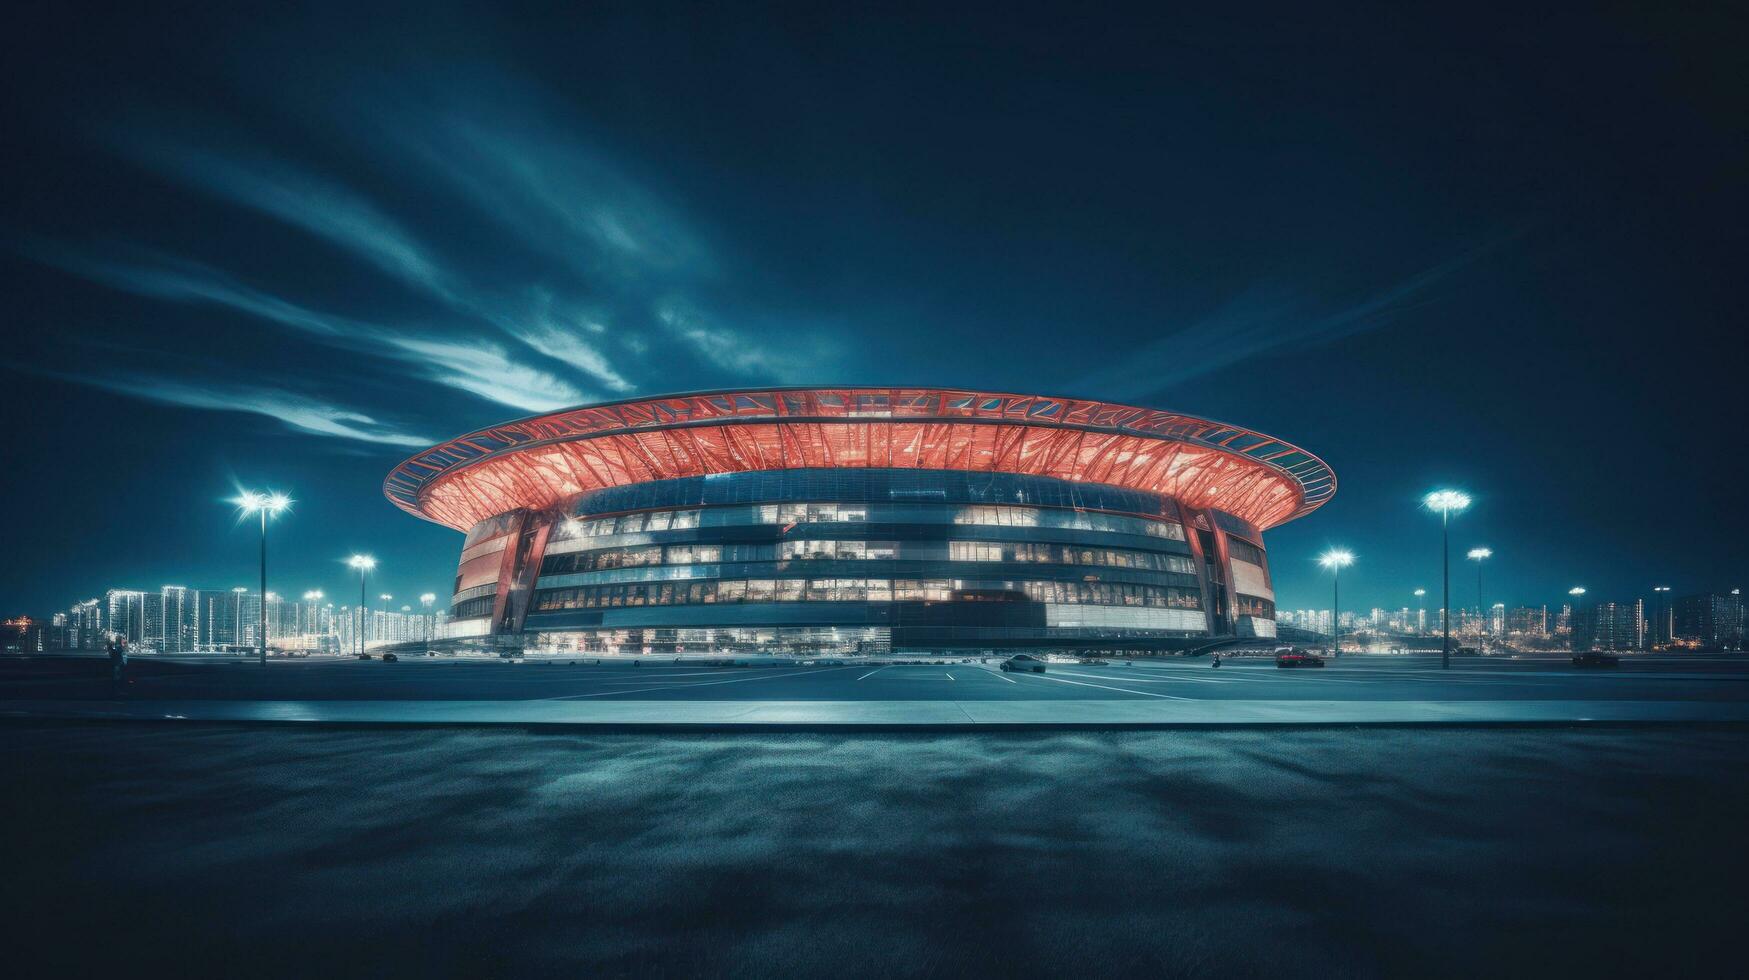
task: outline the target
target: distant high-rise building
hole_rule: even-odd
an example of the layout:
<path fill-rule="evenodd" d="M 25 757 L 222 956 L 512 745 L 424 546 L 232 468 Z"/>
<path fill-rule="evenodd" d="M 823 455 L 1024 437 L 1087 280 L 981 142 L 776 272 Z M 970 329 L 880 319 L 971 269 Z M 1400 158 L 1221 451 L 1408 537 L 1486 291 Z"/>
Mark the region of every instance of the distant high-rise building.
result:
<path fill-rule="evenodd" d="M 107 629 L 111 635 L 133 645 L 142 644 L 145 636 L 145 592 L 111 589 L 105 593 L 105 603 L 107 618 Z"/>
<path fill-rule="evenodd" d="M 1506 628 L 1508 632 L 1528 636 L 1543 636 L 1548 634 L 1548 611 L 1546 606 L 1538 607 L 1518 607 L 1508 611 Z"/>
<path fill-rule="evenodd" d="M 67 648 L 87 650 L 103 649 L 107 641 L 104 618 L 104 605 L 97 599 L 93 598 L 78 603 L 68 612 L 67 637 Z"/>
<path fill-rule="evenodd" d="M 1697 643 L 1703 647 L 1714 649 L 1735 649 L 1743 647 L 1744 625 L 1742 598 L 1739 591 L 1728 593 L 1705 593 L 1678 598 L 1672 605 L 1672 630 L 1674 638 Z"/>
<path fill-rule="evenodd" d="M 166 585 L 160 589 L 160 601 L 159 632 L 155 639 L 155 645 L 160 652 L 168 653 L 187 652 L 194 649 L 198 633 L 198 614 L 196 608 L 196 598 L 187 587 Z"/>
<path fill-rule="evenodd" d="M 1617 651 L 1642 649 L 1643 640 L 1643 607 L 1639 599 L 1626 602 L 1596 602 L 1581 606 L 1572 613 L 1571 646 L 1576 651 L 1602 650 Z"/>
<path fill-rule="evenodd" d="M 1503 635 L 1505 631 L 1506 609 L 1504 603 L 1496 603 L 1488 610 L 1488 632 L 1493 635 Z"/>

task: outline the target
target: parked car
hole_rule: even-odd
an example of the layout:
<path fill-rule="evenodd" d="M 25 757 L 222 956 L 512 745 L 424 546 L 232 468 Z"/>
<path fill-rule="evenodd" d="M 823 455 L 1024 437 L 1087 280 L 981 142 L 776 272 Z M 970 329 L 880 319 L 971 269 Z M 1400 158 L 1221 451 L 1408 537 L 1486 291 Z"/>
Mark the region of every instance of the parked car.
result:
<path fill-rule="evenodd" d="M 389 663 L 398 662 L 398 658 L 397 654 L 390 652 L 386 652 L 381 657 L 382 661 Z"/>
<path fill-rule="evenodd" d="M 373 659 L 372 656 L 367 653 L 360 653 L 356 655 L 356 659 L 361 660 L 369 660 Z"/>
<path fill-rule="evenodd" d="M 1326 662 L 1323 657 L 1306 651 L 1291 650 L 1278 653 L 1276 657 L 1276 667 L 1281 668 L 1314 667 L 1324 668 Z"/>
<path fill-rule="evenodd" d="M 1046 669 L 1045 661 L 1023 654 L 1010 657 L 1000 664 L 1000 670 L 1012 672 L 1016 671 L 1023 672 L 1044 673 Z"/>
<path fill-rule="evenodd" d="M 1572 665 L 1584 667 L 1619 667 L 1620 657 L 1611 654 L 1593 651 L 1593 652 L 1576 653 L 1571 659 Z"/>

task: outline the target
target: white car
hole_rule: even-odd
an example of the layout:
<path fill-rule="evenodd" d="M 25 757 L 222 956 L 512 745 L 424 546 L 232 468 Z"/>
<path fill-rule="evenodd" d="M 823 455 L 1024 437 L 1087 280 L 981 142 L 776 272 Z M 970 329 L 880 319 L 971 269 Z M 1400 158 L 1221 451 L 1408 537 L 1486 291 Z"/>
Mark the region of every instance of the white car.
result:
<path fill-rule="evenodd" d="M 1000 670 L 1040 673 L 1044 673 L 1046 669 L 1045 661 L 1021 653 L 1005 660 L 1000 665 Z"/>

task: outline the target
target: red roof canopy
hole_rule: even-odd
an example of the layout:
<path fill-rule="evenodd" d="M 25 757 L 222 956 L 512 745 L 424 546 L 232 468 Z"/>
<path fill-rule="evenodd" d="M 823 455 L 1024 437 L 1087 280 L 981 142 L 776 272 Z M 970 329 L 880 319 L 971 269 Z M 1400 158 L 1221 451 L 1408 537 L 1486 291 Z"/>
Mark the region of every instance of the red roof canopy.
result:
<path fill-rule="evenodd" d="M 399 508 L 462 531 L 480 520 L 519 508 L 547 509 L 591 490 L 662 479 L 761 470 L 847 466 L 1006 472 L 1110 484 L 1164 494 L 1193 507 L 1216 507 L 1266 529 L 1322 506 L 1335 492 L 1335 475 L 1323 461 L 1300 448 L 1251 430 L 1177 413 L 1077 399 L 931 388 L 799 388 L 715 392 L 640 399 L 569 409 L 482 429 L 420 453 L 395 468 L 385 482 L 385 493 Z"/>

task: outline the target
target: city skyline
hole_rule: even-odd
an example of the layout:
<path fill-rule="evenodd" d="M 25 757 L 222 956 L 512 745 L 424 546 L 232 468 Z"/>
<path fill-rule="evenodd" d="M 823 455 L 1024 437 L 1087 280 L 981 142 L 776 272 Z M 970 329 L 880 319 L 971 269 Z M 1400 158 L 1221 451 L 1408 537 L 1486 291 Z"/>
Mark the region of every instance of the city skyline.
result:
<path fill-rule="evenodd" d="M 744 24 L 730 11 L 697 11 L 702 33 L 746 37 L 745 49 L 671 65 L 643 14 L 617 13 L 609 30 L 541 30 L 491 13 L 442 11 L 416 27 L 366 12 L 341 22 L 317 12 L 263 26 L 234 13 L 220 57 L 191 34 L 141 52 L 144 12 L 44 26 L 80 45 L 80 57 L 21 52 L 10 129 L 32 152 L 8 157 L 0 267 L 15 336 L 4 361 L 13 462 L 0 501 L 13 514 L 0 610 L 44 613 L 96 582 L 252 581 L 255 542 L 224 502 L 241 486 L 284 489 L 299 503 L 270 529 L 273 582 L 343 589 L 346 555 L 377 553 L 386 592 L 423 592 L 447 577 L 455 534 L 402 520 L 379 496 L 381 474 L 419 446 L 532 412 L 630 395 L 778 383 L 946 383 L 1117 400 L 1245 423 L 1318 450 L 1342 479 L 1329 506 L 1272 534 L 1276 590 L 1283 606 L 1313 606 L 1327 590 L 1315 556 L 1334 546 L 1357 555 L 1342 584 L 1357 606 L 1396 606 L 1404 589 L 1438 587 L 1438 528 L 1416 504 L 1427 489 L 1455 485 L 1476 498 L 1452 529 L 1454 548 L 1490 547 L 1489 590 L 1516 602 L 1551 601 L 1579 583 L 1601 597 L 1738 587 L 1749 529 L 1731 480 L 1671 478 L 1737 439 L 1734 358 L 1726 356 L 1743 287 L 1728 258 L 1740 243 L 1742 149 L 1723 104 L 1702 94 L 1666 112 L 1679 43 L 1604 15 L 1575 18 L 1546 45 L 1472 60 L 1458 40 L 1505 27 L 1429 11 L 1406 14 L 1368 62 L 1332 58 L 1320 41 L 1368 35 L 1362 13 L 1329 20 L 1157 19 L 1099 39 L 1109 61 L 1032 74 L 1042 24 L 936 11 L 930 34 L 965 40 L 976 78 L 944 101 L 910 99 L 842 66 L 882 63 L 882 77 L 940 82 L 939 70 L 877 27 L 822 40 L 807 21 Z M 305 69 L 289 51 L 323 50 L 320 89 L 283 84 Z M 1452 141 L 1450 119 L 1488 119 L 1493 141 Z M 1674 535 L 1650 513 L 1678 513 L 1706 533 Z M 1382 71 L 1405 98 L 1374 99 Z"/>

